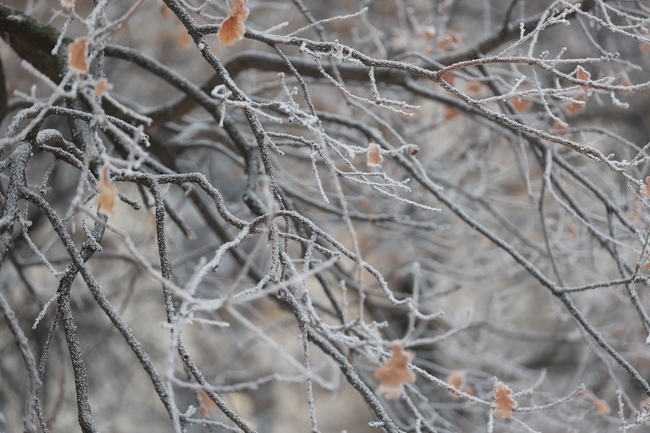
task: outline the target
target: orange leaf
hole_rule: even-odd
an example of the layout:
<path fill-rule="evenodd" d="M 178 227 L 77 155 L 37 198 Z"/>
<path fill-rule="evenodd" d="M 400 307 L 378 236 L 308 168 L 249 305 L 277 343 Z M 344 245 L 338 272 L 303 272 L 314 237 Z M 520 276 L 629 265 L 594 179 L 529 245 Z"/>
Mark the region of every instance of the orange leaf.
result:
<path fill-rule="evenodd" d="M 88 52 L 88 38 L 84 37 L 79 37 L 70 44 L 68 46 L 68 67 L 76 73 L 81 74 L 87 73 L 89 69 L 88 58 L 87 60 Z"/>
<path fill-rule="evenodd" d="M 367 155 L 367 165 L 370 167 L 380 167 L 383 161 L 383 157 L 381 154 L 381 148 L 378 144 L 374 143 L 370 143 L 368 146 Z"/>
<path fill-rule="evenodd" d="M 498 382 L 495 388 L 494 401 L 495 408 L 494 415 L 501 418 L 511 418 L 513 413 L 513 409 L 517 407 L 517 402 L 511 397 L 512 391 L 508 386 L 500 382 Z"/>
<path fill-rule="evenodd" d="M 458 117 L 462 116 L 463 113 L 457 109 L 446 106 L 444 109 L 444 120 L 446 121 L 450 121 Z"/>
<path fill-rule="evenodd" d="M 429 43 L 433 42 L 434 39 L 436 34 L 436 28 L 433 26 L 424 26 L 426 27 L 421 27 L 418 32 L 418 36 L 425 42 Z"/>
<path fill-rule="evenodd" d="M 588 71 L 583 68 L 582 66 L 578 65 L 576 69 L 576 78 L 577 78 L 584 81 L 588 81 L 590 79 L 591 75 Z M 589 94 L 590 94 L 591 90 L 588 86 L 582 86 L 583 90 Z"/>
<path fill-rule="evenodd" d="M 112 184 L 109 178 L 109 167 L 107 163 L 100 171 L 98 184 L 99 194 L 95 202 L 99 205 L 101 212 L 102 212 L 110 216 L 114 215 L 117 202 L 118 189 Z"/>
<path fill-rule="evenodd" d="M 584 111 L 586 106 L 577 102 L 573 102 L 568 105 L 564 107 L 564 109 L 565 113 L 569 116 L 574 116 Z M 585 99 L 584 95 L 582 96 L 576 97 L 575 99 L 579 101 L 584 101 Z"/>
<path fill-rule="evenodd" d="M 444 72 L 446 73 L 442 74 L 441 79 L 448 83 L 451 87 L 452 86 L 454 85 L 455 77 L 452 72 Z"/>
<path fill-rule="evenodd" d="M 216 410 L 216 404 L 212 401 L 208 395 L 205 390 L 200 390 L 199 394 L 200 398 L 199 405 L 199 412 L 202 418 L 206 418 L 212 413 Z"/>
<path fill-rule="evenodd" d="M 94 93 L 96 96 L 100 96 L 106 92 L 107 91 L 111 90 L 113 86 L 108 82 L 106 78 L 102 78 L 95 83 Z"/>
<path fill-rule="evenodd" d="M 480 82 L 469 82 L 466 89 L 468 93 L 475 95 L 481 95 L 489 92 L 489 88 L 484 84 Z"/>
<path fill-rule="evenodd" d="M 226 47 L 231 46 L 236 42 L 242 39 L 246 31 L 244 23 L 249 13 L 249 9 L 245 6 L 248 0 L 233 0 L 230 12 L 222 24 L 218 32 L 219 42 Z"/>
<path fill-rule="evenodd" d="M 590 391 L 590 390 L 586 389 L 578 394 L 585 397 L 590 400 L 596 409 L 603 414 L 608 415 L 611 413 L 611 409 L 607 403 L 607 402 L 597 397 Z"/>
<path fill-rule="evenodd" d="M 578 79 L 586 81 L 590 79 L 591 75 L 590 73 L 581 66 L 579 64 L 576 69 L 576 76 Z"/>
<path fill-rule="evenodd" d="M 595 408 L 601 413 L 608 415 L 611 413 L 611 409 L 607 403 L 607 402 L 594 396 L 591 400 L 594 405 Z"/>
<path fill-rule="evenodd" d="M 510 101 L 512 105 L 516 112 L 521 114 L 526 112 L 529 111 L 533 104 L 530 100 L 526 100 L 518 96 L 517 96 L 510 98 Z"/>
<path fill-rule="evenodd" d="M 465 385 L 466 381 L 464 372 L 456 370 L 453 370 L 447 377 L 447 383 L 456 389 L 462 391 Z M 454 400 L 460 397 L 452 392 L 448 392 Z"/>
<path fill-rule="evenodd" d="M 560 133 L 568 129 L 568 127 L 556 121 L 553 125 L 553 129 L 556 131 Z"/>
<path fill-rule="evenodd" d="M 192 38 L 191 37 L 185 28 L 182 28 L 179 34 L 179 39 L 178 43 L 181 48 L 185 49 L 189 48 L 192 42 Z"/>
<path fill-rule="evenodd" d="M 170 20 L 174 17 L 173 13 L 162 0 L 158 0 L 159 8 L 160 6 L 160 11 L 164 18 L 168 20 Z"/>
<path fill-rule="evenodd" d="M 646 184 L 640 187 L 640 194 L 645 197 L 650 196 L 650 176 L 645 179 Z"/>
<path fill-rule="evenodd" d="M 459 49 L 463 47 L 463 43 L 460 35 L 456 32 L 448 30 L 438 39 L 438 45 L 441 51 L 446 52 L 454 51 Z"/>
<path fill-rule="evenodd" d="M 378 368 L 375 373 L 376 377 L 382 380 L 377 390 L 378 395 L 383 395 L 388 399 L 399 398 L 404 392 L 404 383 L 415 383 L 416 377 L 412 370 L 408 367 L 408 363 L 413 359 L 414 355 L 412 352 L 404 350 L 400 342 L 393 342 L 391 345 L 391 356 L 387 363 Z"/>

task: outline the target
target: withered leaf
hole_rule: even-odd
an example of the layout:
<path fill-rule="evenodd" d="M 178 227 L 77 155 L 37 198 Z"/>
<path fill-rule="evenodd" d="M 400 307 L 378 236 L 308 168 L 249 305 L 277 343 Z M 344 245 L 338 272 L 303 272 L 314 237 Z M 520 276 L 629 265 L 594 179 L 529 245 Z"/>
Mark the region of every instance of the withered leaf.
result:
<path fill-rule="evenodd" d="M 390 399 L 399 398 L 404 392 L 404 383 L 414 383 L 416 379 L 415 373 L 409 368 L 408 363 L 413 359 L 414 355 L 412 352 L 404 350 L 402 344 L 398 342 L 393 342 L 391 346 L 391 356 L 387 363 L 379 367 L 374 375 L 382 380 L 377 390 L 378 395 L 384 395 L 385 398 Z"/>

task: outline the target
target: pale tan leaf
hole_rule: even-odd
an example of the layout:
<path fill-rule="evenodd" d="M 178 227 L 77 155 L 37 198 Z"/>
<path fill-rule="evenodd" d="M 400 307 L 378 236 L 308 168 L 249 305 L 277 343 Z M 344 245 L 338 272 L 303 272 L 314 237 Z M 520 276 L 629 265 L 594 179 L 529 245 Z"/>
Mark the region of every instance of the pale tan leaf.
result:
<path fill-rule="evenodd" d="M 580 79 L 581 80 L 586 81 L 590 80 L 591 76 L 591 74 L 581 66 L 579 64 L 576 69 L 576 78 Z M 592 90 L 589 86 L 582 86 L 583 89 L 586 93 L 590 94 Z"/>
<path fill-rule="evenodd" d="M 249 9 L 245 6 L 248 0 L 233 0 L 230 12 L 222 24 L 218 32 L 218 36 L 220 44 L 226 47 L 232 46 L 236 42 L 242 39 L 246 31 L 244 23 L 249 13 Z"/>
<path fill-rule="evenodd" d="M 81 74 L 87 73 L 89 69 L 89 65 L 87 57 L 88 55 L 88 38 L 85 37 L 81 37 L 76 39 L 68 45 L 68 67 L 76 73 Z"/>
<path fill-rule="evenodd" d="M 494 408 L 495 406 L 494 414 L 496 417 L 505 418 L 511 418 L 513 414 L 513 409 L 517 407 L 517 403 L 512 397 L 512 390 L 506 385 L 500 382 L 498 382 L 495 388 L 494 399 Z"/>
<path fill-rule="evenodd" d="M 186 49 L 190 47 L 192 43 L 192 39 L 191 37 L 185 28 L 182 28 L 179 34 L 178 41 L 179 46 L 184 49 Z"/>
<path fill-rule="evenodd" d="M 530 101 L 517 96 L 510 98 L 510 101 L 513 107 L 517 113 L 521 114 L 526 112 L 530 110 L 534 103 Z"/>
<path fill-rule="evenodd" d="M 457 50 L 463 47 L 463 43 L 460 35 L 456 32 L 451 30 L 447 30 L 438 40 L 438 45 L 441 51 L 445 52 L 449 52 Z"/>
<path fill-rule="evenodd" d="M 444 111 L 444 120 L 446 121 L 450 121 L 454 119 L 462 116 L 463 114 L 462 112 L 454 108 L 447 106 L 446 106 L 443 111 Z"/>
<path fill-rule="evenodd" d="M 644 197 L 650 196 L 650 176 L 645 178 L 645 185 L 642 185 L 640 188 L 640 194 Z"/>
<path fill-rule="evenodd" d="M 382 380 L 377 390 L 378 395 L 384 395 L 385 398 L 390 399 L 398 398 L 404 394 L 404 383 L 414 383 L 416 379 L 415 373 L 409 368 L 408 363 L 413 359 L 414 355 L 412 352 L 404 350 L 403 346 L 398 342 L 393 342 L 391 346 L 391 356 L 387 363 L 378 368 L 375 373 L 376 377 Z"/>
<path fill-rule="evenodd" d="M 380 167 L 383 161 L 383 157 L 381 153 L 381 148 L 378 144 L 374 143 L 370 143 L 368 146 L 367 155 L 367 165 L 370 167 Z"/>
<path fill-rule="evenodd" d="M 106 78 L 102 78 L 95 83 L 94 92 L 95 96 L 100 96 L 113 88 L 113 86 Z"/>
<path fill-rule="evenodd" d="M 574 116 L 578 114 L 579 114 L 585 110 L 586 106 L 584 103 L 575 102 L 571 102 L 571 103 L 565 106 L 564 108 L 564 112 L 569 116 Z M 575 98 L 578 101 L 582 101 L 586 100 L 584 96 L 580 96 Z"/>
<path fill-rule="evenodd" d="M 466 381 L 465 373 L 461 371 L 457 370 L 453 370 L 447 377 L 447 383 L 451 386 L 460 391 L 464 389 Z M 460 398 L 459 396 L 453 392 L 449 392 L 450 396 L 454 399 Z"/>
<path fill-rule="evenodd" d="M 96 203 L 99 205 L 100 211 L 107 215 L 112 216 L 115 214 L 115 210 L 117 203 L 118 190 L 111 182 L 109 176 L 109 167 L 108 164 L 103 166 L 99 173 L 99 180 L 98 184 L 99 194 L 96 199 Z"/>

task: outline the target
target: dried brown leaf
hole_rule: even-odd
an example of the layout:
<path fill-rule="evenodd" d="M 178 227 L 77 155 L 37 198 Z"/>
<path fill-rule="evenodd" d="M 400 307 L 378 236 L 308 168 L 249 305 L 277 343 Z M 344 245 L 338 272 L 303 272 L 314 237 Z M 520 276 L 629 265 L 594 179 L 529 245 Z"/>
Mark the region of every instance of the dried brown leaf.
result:
<path fill-rule="evenodd" d="M 89 65 L 87 57 L 88 55 L 88 38 L 84 37 L 78 37 L 73 42 L 68 45 L 68 67 L 76 73 L 81 74 L 87 73 L 89 69 Z"/>
<path fill-rule="evenodd" d="M 498 382 L 495 388 L 494 399 L 494 403 L 495 407 L 494 414 L 496 417 L 505 418 L 511 418 L 513 413 L 513 409 L 517 407 L 517 403 L 512 397 L 512 390 L 506 385 L 500 382 Z"/>
<path fill-rule="evenodd" d="M 641 186 L 640 189 L 640 194 L 644 197 L 650 196 L 650 176 L 645 179 L 646 184 Z"/>
<path fill-rule="evenodd" d="M 418 35 L 420 39 L 427 43 L 429 43 L 433 42 L 436 34 L 436 29 L 434 26 L 430 25 L 429 26 L 425 26 L 420 28 L 418 32 Z"/>
<path fill-rule="evenodd" d="M 186 49 L 190 47 L 192 43 L 192 39 L 191 37 L 185 28 L 182 28 L 180 32 L 179 33 L 178 39 L 178 43 L 181 48 Z"/>
<path fill-rule="evenodd" d="M 230 12 L 222 24 L 218 32 L 218 36 L 220 44 L 226 47 L 232 46 L 236 42 L 242 39 L 246 31 L 244 23 L 249 13 L 249 9 L 245 6 L 248 0 L 233 0 Z"/>
<path fill-rule="evenodd" d="M 465 386 L 466 380 L 465 373 L 461 371 L 457 370 L 453 370 L 447 377 L 447 383 L 456 389 L 462 391 Z M 448 392 L 453 399 L 461 397 L 456 394 L 452 392 Z"/>
<path fill-rule="evenodd" d="M 367 153 L 367 165 L 370 167 L 380 167 L 383 161 L 383 157 L 381 153 L 381 148 L 378 144 L 374 143 L 369 143 Z"/>
<path fill-rule="evenodd" d="M 467 84 L 466 91 L 470 94 L 475 96 L 482 95 L 489 93 L 489 87 L 484 84 L 480 82 L 471 82 Z"/>
<path fill-rule="evenodd" d="M 581 80 L 586 81 L 590 79 L 591 75 L 587 70 L 585 70 L 582 66 L 578 65 L 576 69 L 576 77 Z"/>
<path fill-rule="evenodd" d="M 102 78 L 95 83 L 94 92 L 95 96 L 100 96 L 113 88 L 113 86 L 106 78 Z"/>
<path fill-rule="evenodd" d="M 438 46 L 442 52 L 447 52 L 454 51 L 459 49 L 463 47 L 462 39 L 458 33 L 450 30 L 447 30 L 438 40 Z"/>
<path fill-rule="evenodd" d="M 204 390 L 200 390 L 199 393 L 200 398 L 199 405 L 199 412 L 202 418 L 206 418 L 216 410 L 216 405 Z"/>
<path fill-rule="evenodd" d="M 173 19 L 174 15 L 172 11 L 169 8 L 162 0 L 158 0 L 159 8 L 160 6 L 160 11 L 163 16 L 166 20 L 170 20 Z"/>
<path fill-rule="evenodd" d="M 573 102 L 568 105 L 564 107 L 564 109 L 565 113 L 569 116 L 574 116 L 578 114 L 579 114 L 585 110 L 586 105 L 577 102 Z M 574 98 L 579 101 L 584 101 L 586 97 L 582 96 L 581 96 Z"/>
<path fill-rule="evenodd" d="M 101 211 L 107 215 L 112 216 L 115 214 L 115 210 L 117 203 L 118 189 L 111 182 L 109 176 L 109 165 L 104 165 L 99 173 L 99 180 L 98 184 L 99 194 L 95 202 L 99 205 Z"/>
<path fill-rule="evenodd" d="M 592 402 L 592 403 L 598 412 L 608 415 L 611 413 L 611 409 L 607 403 L 607 402 L 595 396 L 592 391 L 586 389 L 577 395 L 583 396 Z"/>
<path fill-rule="evenodd" d="M 442 74 L 441 79 L 448 83 L 451 87 L 452 86 L 454 85 L 455 77 L 452 72 L 444 72 L 446 73 Z"/>
<path fill-rule="evenodd" d="M 533 105 L 533 102 L 522 98 L 518 96 L 517 96 L 510 98 L 510 101 L 513 107 L 517 113 L 521 114 L 526 112 L 530 110 L 530 109 Z"/>
<path fill-rule="evenodd" d="M 383 395 L 387 399 L 391 399 L 398 398 L 404 394 L 404 383 L 414 383 L 416 379 L 415 375 L 408 365 L 415 355 L 411 352 L 404 349 L 400 342 L 393 342 L 391 346 L 391 356 L 387 363 L 378 368 L 375 373 L 376 377 L 382 380 L 377 390 L 378 395 Z"/>
<path fill-rule="evenodd" d="M 591 400 L 595 408 L 601 413 L 608 415 L 611 413 L 611 409 L 607 403 L 607 402 L 594 396 L 593 396 Z"/>
<path fill-rule="evenodd" d="M 580 80 L 586 81 L 590 80 L 591 74 L 581 66 L 579 64 L 576 69 L 576 77 Z M 592 90 L 589 86 L 582 86 L 583 90 L 588 94 L 590 94 Z"/>
<path fill-rule="evenodd" d="M 463 113 L 460 111 L 454 108 L 449 107 L 445 107 L 444 110 L 444 120 L 446 121 L 450 121 L 458 117 L 461 117 Z"/>
<path fill-rule="evenodd" d="M 623 72 L 621 75 L 621 85 L 624 86 L 628 87 L 633 86 L 632 82 L 631 82 L 627 73 Z"/>

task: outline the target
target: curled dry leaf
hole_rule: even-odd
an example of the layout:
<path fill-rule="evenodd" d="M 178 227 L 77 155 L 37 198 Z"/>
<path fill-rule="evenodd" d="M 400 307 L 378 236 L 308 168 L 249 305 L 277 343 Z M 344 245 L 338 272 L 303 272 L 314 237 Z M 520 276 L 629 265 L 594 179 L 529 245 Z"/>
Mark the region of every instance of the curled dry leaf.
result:
<path fill-rule="evenodd" d="M 581 66 L 579 64 L 576 69 L 576 77 L 581 80 L 586 81 L 590 79 L 591 75 L 590 73 Z"/>
<path fill-rule="evenodd" d="M 633 86 L 632 82 L 630 80 L 628 75 L 624 72 L 622 72 L 621 75 L 621 85 L 624 86 L 629 87 Z"/>
<path fill-rule="evenodd" d="M 463 113 L 457 109 L 446 106 L 444 109 L 444 120 L 446 121 L 450 121 L 463 115 Z"/>
<path fill-rule="evenodd" d="M 457 50 L 463 47 L 463 43 L 461 38 L 459 34 L 455 31 L 447 30 L 438 40 L 438 45 L 441 51 L 445 52 L 449 52 Z"/>
<path fill-rule="evenodd" d="M 68 45 L 68 67 L 76 73 L 81 74 L 87 73 L 89 69 L 88 57 L 88 38 L 84 37 L 78 37 L 74 41 Z"/>
<path fill-rule="evenodd" d="M 374 143 L 370 143 L 368 146 L 367 155 L 367 165 L 370 167 L 380 167 L 383 161 L 383 157 L 381 154 L 381 148 L 378 144 Z"/>
<path fill-rule="evenodd" d="M 587 81 L 590 79 L 591 75 L 588 71 L 583 68 L 582 66 L 578 65 L 576 69 L 576 77 L 580 80 Z M 592 90 L 592 89 L 587 86 L 582 86 L 583 90 L 588 94 L 590 94 Z"/>
<path fill-rule="evenodd" d="M 434 41 L 436 33 L 436 29 L 434 26 L 430 25 L 428 26 L 420 27 L 418 33 L 419 38 L 420 38 L 425 42 L 430 43 Z"/>
<path fill-rule="evenodd" d="M 639 49 L 642 54 L 646 55 L 650 53 L 650 43 L 644 42 L 643 42 L 639 45 Z"/>
<path fill-rule="evenodd" d="M 104 165 L 100 171 L 98 184 L 99 194 L 95 201 L 100 207 L 100 211 L 110 216 L 114 215 L 117 202 L 118 189 L 112 184 L 109 178 L 109 165 Z"/>
<path fill-rule="evenodd" d="M 192 39 L 191 37 L 185 28 L 182 28 L 180 32 L 179 33 L 178 39 L 178 43 L 181 48 L 186 49 L 190 47 L 192 43 Z"/>
<path fill-rule="evenodd" d="M 570 104 L 564 107 L 564 112 L 569 116 L 575 116 L 579 114 L 585 110 L 586 104 L 578 102 L 571 102 Z M 578 101 L 583 101 L 585 100 L 584 96 L 580 96 L 575 98 Z"/>
<path fill-rule="evenodd" d="M 585 389 L 580 391 L 575 395 L 582 396 L 591 401 L 595 408 L 601 413 L 608 415 L 611 413 L 611 409 L 607 403 L 607 402 L 597 397 L 588 389 Z"/>
<path fill-rule="evenodd" d="M 199 412 L 202 418 L 206 418 L 216 410 L 216 404 L 212 401 L 208 395 L 205 390 L 199 390 Z"/>
<path fill-rule="evenodd" d="M 246 31 L 244 23 L 249 13 L 249 9 L 245 6 L 248 0 L 232 0 L 231 8 L 229 14 L 222 24 L 218 32 L 218 36 L 220 44 L 226 47 L 232 46 L 236 42 L 242 39 Z"/>
<path fill-rule="evenodd" d="M 74 4 L 74 0 L 59 0 L 60 5 L 65 9 L 71 9 Z"/>
<path fill-rule="evenodd" d="M 465 373 L 461 371 L 457 370 L 453 370 L 447 377 L 447 383 L 451 386 L 460 391 L 465 387 L 466 381 Z M 458 399 L 460 396 L 452 392 L 448 392 L 453 399 Z"/>
<path fill-rule="evenodd" d="M 470 95 L 477 96 L 484 95 L 488 94 L 490 90 L 488 86 L 480 82 L 471 82 L 467 84 L 466 90 Z"/>
<path fill-rule="evenodd" d="M 494 408 L 495 406 L 494 414 L 496 417 L 505 418 L 511 418 L 513 413 L 513 409 L 517 407 L 517 402 L 511 397 L 512 391 L 508 386 L 500 382 L 498 382 L 495 387 L 494 398 Z"/>
<path fill-rule="evenodd" d="M 170 20 L 174 17 L 173 13 L 162 0 L 158 0 L 159 7 L 161 13 L 165 19 Z"/>
<path fill-rule="evenodd" d="M 448 83 L 451 87 L 452 86 L 454 85 L 455 77 L 453 73 L 451 72 L 444 72 L 446 73 L 442 74 L 441 79 Z"/>
<path fill-rule="evenodd" d="M 102 78 L 95 83 L 94 92 L 95 96 L 100 96 L 113 88 L 112 84 L 108 82 L 106 78 Z"/>
<path fill-rule="evenodd" d="M 642 185 L 640 188 L 640 192 L 641 196 L 645 197 L 650 196 L 650 176 L 647 176 L 645 180 L 645 185 Z"/>
<path fill-rule="evenodd" d="M 414 383 L 416 379 L 414 372 L 408 367 L 408 363 L 415 357 L 412 352 L 404 350 L 403 346 L 398 342 L 391 343 L 391 356 L 387 363 L 378 368 L 375 373 L 376 377 L 382 380 L 377 390 L 378 395 L 384 395 L 385 398 L 390 399 L 399 398 L 404 392 L 404 383 Z"/>
<path fill-rule="evenodd" d="M 650 408 L 650 398 L 645 398 L 645 399 L 639 402 L 638 406 L 641 411 L 646 411 L 649 406 Z"/>
<path fill-rule="evenodd" d="M 534 103 L 530 101 L 522 98 L 519 96 L 515 96 L 510 99 L 510 101 L 515 111 L 520 114 L 524 113 L 530 110 Z"/>
<path fill-rule="evenodd" d="M 594 396 L 592 396 L 591 400 L 595 408 L 601 413 L 608 415 L 611 413 L 611 409 L 607 403 L 607 402 Z"/>

